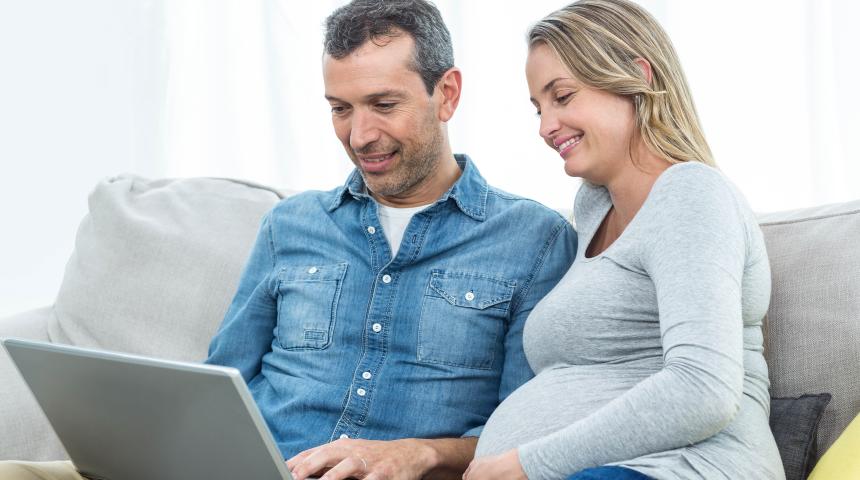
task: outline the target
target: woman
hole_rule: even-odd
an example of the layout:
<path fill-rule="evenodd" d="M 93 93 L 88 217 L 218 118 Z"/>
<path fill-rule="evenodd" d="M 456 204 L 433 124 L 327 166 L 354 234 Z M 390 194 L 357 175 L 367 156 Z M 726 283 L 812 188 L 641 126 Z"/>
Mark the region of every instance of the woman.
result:
<path fill-rule="evenodd" d="M 563 157 L 565 173 L 585 180 L 574 205 L 581 249 L 570 271 L 532 313 L 524 330 L 524 347 L 536 377 L 507 398 L 488 421 L 465 479 L 715 479 L 783 479 L 784 473 L 768 422 L 769 404 L 767 367 L 763 358 L 761 324 L 769 302 L 770 274 L 763 238 L 753 215 L 738 191 L 716 170 L 675 52 L 665 32 L 647 12 L 626 0 L 582 0 L 547 16 L 530 30 L 526 72 L 532 101 L 540 116 L 540 136 Z"/>

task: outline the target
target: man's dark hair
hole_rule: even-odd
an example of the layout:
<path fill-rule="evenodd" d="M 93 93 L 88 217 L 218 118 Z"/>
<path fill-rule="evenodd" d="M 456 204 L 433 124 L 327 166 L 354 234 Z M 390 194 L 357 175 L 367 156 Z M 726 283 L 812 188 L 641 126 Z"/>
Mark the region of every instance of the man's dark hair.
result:
<path fill-rule="evenodd" d="M 437 8 L 430 2 L 423 0 L 354 0 L 348 4 L 337 9 L 325 21 L 325 53 L 336 59 L 342 59 L 368 41 L 374 41 L 398 35 L 398 30 L 408 33 L 414 38 L 414 56 L 411 68 L 419 74 L 423 81 L 429 95 L 432 95 L 436 84 L 447 70 L 454 66 L 453 50 L 449 33 Z"/>

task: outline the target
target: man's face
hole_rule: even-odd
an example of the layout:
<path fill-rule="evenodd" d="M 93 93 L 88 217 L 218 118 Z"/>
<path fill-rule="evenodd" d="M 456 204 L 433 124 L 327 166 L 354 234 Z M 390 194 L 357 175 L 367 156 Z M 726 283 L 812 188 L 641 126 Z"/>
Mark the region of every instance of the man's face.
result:
<path fill-rule="evenodd" d="M 429 96 L 418 73 L 408 68 L 413 58 L 414 41 L 410 35 L 401 34 L 375 42 L 368 41 L 346 57 L 337 60 L 326 54 L 323 65 L 326 98 L 332 107 L 332 120 L 335 131 L 351 159 L 361 173 L 369 190 L 376 195 L 384 197 L 405 198 L 433 179 L 443 158 L 446 142 L 439 116 L 440 93 Z"/>

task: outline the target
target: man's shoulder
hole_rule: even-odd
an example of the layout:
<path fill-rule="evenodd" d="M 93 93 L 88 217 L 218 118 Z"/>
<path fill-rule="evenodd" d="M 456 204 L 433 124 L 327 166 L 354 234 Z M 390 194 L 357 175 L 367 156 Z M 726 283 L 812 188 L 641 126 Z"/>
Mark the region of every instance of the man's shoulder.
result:
<path fill-rule="evenodd" d="M 550 208 L 535 200 L 508 192 L 488 184 L 488 216 L 503 215 L 511 215 L 522 216 L 526 221 L 530 222 L 561 224 L 570 223 L 560 212 Z"/>
<path fill-rule="evenodd" d="M 288 214 L 292 217 L 305 214 L 312 215 L 318 215 L 322 212 L 330 210 L 338 196 L 343 194 L 343 187 L 341 186 L 326 191 L 318 190 L 307 190 L 295 193 L 279 201 L 271 210 L 270 216 L 274 218 L 283 218 L 283 215 Z"/>

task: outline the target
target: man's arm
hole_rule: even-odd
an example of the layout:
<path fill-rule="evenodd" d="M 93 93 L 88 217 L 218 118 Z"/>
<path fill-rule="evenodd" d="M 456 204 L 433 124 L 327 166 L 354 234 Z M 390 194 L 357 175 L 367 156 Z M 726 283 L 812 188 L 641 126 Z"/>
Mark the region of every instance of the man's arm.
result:
<path fill-rule="evenodd" d="M 523 331 L 527 319 L 538 302 L 548 294 L 568 271 L 575 258 L 577 250 L 577 235 L 570 223 L 559 216 L 555 215 L 556 223 L 545 227 L 549 232 L 528 273 L 528 280 L 514 298 L 512 304 L 512 314 L 506 331 L 504 364 L 500 381 L 499 403 L 503 402 L 512 392 L 535 376 L 526 358 L 523 346 Z M 484 427 L 476 427 L 465 434 L 479 436 Z"/>
<path fill-rule="evenodd" d="M 324 473 L 320 480 L 341 480 L 354 477 L 375 480 L 459 480 L 474 455 L 477 437 L 464 437 L 462 438 L 428 439 L 407 439 L 388 441 L 378 441 L 354 439 L 342 439 L 303 452 L 288 460 L 287 465 L 296 480 L 304 480 L 312 475 Z"/>
<path fill-rule="evenodd" d="M 421 442 L 426 442 L 427 447 L 434 451 L 432 467 L 426 474 L 424 478 L 428 480 L 458 480 L 462 478 L 463 473 L 473 458 L 478 439 L 478 437 L 461 437 L 463 438 L 451 439 L 419 440 Z"/>
<path fill-rule="evenodd" d="M 247 384 L 259 371 L 263 355 L 270 351 L 277 314 L 276 302 L 271 283 L 271 274 L 274 264 L 270 220 L 270 213 L 263 220 L 254 246 L 239 282 L 238 288 L 221 326 L 209 346 L 209 357 L 205 363 L 238 368 Z"/>
<path fill-rule="evenodd" d="M 523 346 L 523 333 L 526 320 L 539 301 L 548 294 L 568 271 L 576 256 L 578 245 L 578 237 L 570 223 L 557 215 L 557 223 L 544 229 L 550 232 L 542 247 L 537 253 L 528 275 L 528 280 L 514 298 L 511 317 L 507 327 L 504 342 L 505 353 L 500 382 L 498 403 L 503 402 L 512 392 L 535 376 L 526 358 Z M 468 430 L 463 436 L 479 437 L 485 426 L 481 425 Z"/>
<path fill-rule="evenodd" d="M 510 393 L 532 377 L 533 373 L 528 365 L 523 348 L 522 335 L 526 319 L 539 301 L 555 286 L 568 271 L 575 258 L 578 246 L 578 236 L 568 221 L 562 221 L 556 226 L 546 244 L 539 254 L 530 274 L 531 281 L 524 288 L 514 308 L 514 313 L 506 338 L 505 368 L 503 372 L 500 393 L 500 402 L 504 400 Z M 504 478 L 514 480 L 527 478 L 519 462 L 517 450 L 513 449 L 500 455 L 477 458 L 472 461 L 463 477 L 470 480 L 475 480 Z M 479 427 L 469 432 L 481 431 L 484 427 Z"/>

